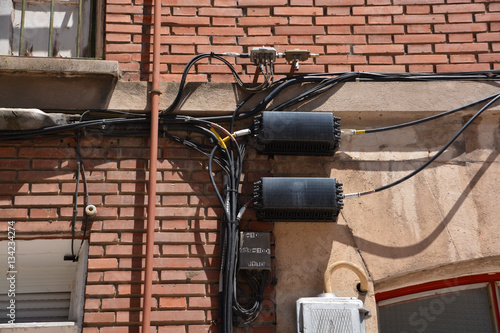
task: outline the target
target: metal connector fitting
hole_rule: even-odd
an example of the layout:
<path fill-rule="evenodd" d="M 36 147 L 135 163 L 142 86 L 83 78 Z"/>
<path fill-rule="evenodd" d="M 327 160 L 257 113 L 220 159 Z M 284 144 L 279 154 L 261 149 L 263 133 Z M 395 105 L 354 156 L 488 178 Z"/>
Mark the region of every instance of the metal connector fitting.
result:
<path fill-rule="evenodd" d="M 274 63 L 277 57 L 277 52 L 275 48 L 273 47 L 266 47 L 262 47 L 252 48 L 250 52 L 250 58 L 253 63 L 257 65 L 267 64 L 271 64 Z"/>
<path fill-rule="evenodd" d="M 287 62 L 292 63 L 297 71 L 299 68 L 299 61 L 305 61 L 310 58 L 315 58 L 319 56 L 319 54 L 315 54 L 310 52 L 309 50 L 304 50 L 296 49 L 294 50 L 287 50 L 283 53 L 283 57 L 285 58 Z"/>
<path fill-rule="evenodd" d="M 249 135 L 251 134 L 251 130 L 249 129 L 244 129 L 236 131 L 233 133 L 234 137 L 239 137 Z"/>
<path fill-rule="evenodd" d="M 356 130 L 354 129 L 342 129 L 341 132 L 344 135 L 356 135 Z"/>

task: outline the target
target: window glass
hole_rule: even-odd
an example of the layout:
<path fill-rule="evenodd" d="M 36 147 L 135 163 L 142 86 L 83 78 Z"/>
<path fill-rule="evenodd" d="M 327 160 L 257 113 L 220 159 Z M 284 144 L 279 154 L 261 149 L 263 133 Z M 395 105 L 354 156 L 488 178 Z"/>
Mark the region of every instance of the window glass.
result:
<path fill-rule="evenodd" d="M 382 333 L 395 333 L 432 332 L 449 333 L 470 332 L 494 332 L 487 288 L 483 288 L 470 290 L 457 290 L 453 292 L 435 295 L 423 298 L 415 299 L 379 307 L 380 327 Z"/>

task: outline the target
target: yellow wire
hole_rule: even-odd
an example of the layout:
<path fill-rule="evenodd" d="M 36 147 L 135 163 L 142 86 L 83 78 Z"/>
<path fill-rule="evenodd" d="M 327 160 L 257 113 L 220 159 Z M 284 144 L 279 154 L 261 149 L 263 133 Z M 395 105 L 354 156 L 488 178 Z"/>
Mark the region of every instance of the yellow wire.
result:
<path fill-rule="evenodd" d="M 223 132 L 228 136 L 232 135 L 231 134 L 229 131 L 222 126 L 216 123 L 210 123 L 212 127 L 215 127 L 219 129 Z M 233 137 L 233 141 L 237 141 L 234 139 Z"/>
<path fill-rule="evenodd" d="M 210 131 L 213 132 L 219 141 L 219 144 L 222 148 L 227 149 L 227 147 L 225 143 L 224 139 L 221 138 L 217 131 L 214 130 L 214 128 L 210 128 Z"/>
<path fill-rule="evenodd" d="M 233 138 L 234 138 L 234 133 L 229 136 L 227 136 L 221 140 L 224 142 L 226 142 Z"/>
<path fill-rule="evenodd" d="M 356 130 L 355 134 L 357 135 L 360 134 L 365 134 L 365 130 Z"/>

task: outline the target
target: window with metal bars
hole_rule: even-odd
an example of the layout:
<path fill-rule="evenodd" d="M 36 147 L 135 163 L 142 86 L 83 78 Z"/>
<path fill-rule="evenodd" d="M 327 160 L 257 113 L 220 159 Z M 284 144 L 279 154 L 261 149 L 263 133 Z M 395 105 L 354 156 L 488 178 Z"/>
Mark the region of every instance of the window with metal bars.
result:
<path fill-rule="evenodd" d="M 1 0 L 0 5 L 0 55 L 46 57 L 92 58 L 96 56 L 95 50 L 96 20 L 96 5 L 99 0 Z"/>

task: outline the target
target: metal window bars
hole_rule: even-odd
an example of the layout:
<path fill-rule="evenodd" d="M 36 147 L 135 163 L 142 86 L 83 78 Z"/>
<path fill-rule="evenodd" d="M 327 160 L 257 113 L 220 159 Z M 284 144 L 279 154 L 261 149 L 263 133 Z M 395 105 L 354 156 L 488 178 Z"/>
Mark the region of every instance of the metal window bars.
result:
<path fill-rule="evenodd" d="M 19 40 L 19 56 L 23 56 L 23 50 L 26 20 L 27 4 L 34 4 L 38 5 L 43 4 L 50 4 L 50 17 L 48 31 L 48 57 L 53 57 L 54 15 L 56 5 L 77 6 L 78 8 L 78 20 L 76 44 L 76 52 L 75 57 L 81 57 L 86 55 L 82 55 L 82 30 L 83 14 L 84 0 L 13 0 L 14 3 L 21 3 L 21 16 Z M 90 25 L 89 30 L 89 46 L 93 47 L 94 40 L 92 34 L 94 30 L 93 26 L 95 22 L 93 17 L 95 12 L 95 1 L 90 0 L 91 2 L 91 14 L 92 18 L 89 18 Z"/>

